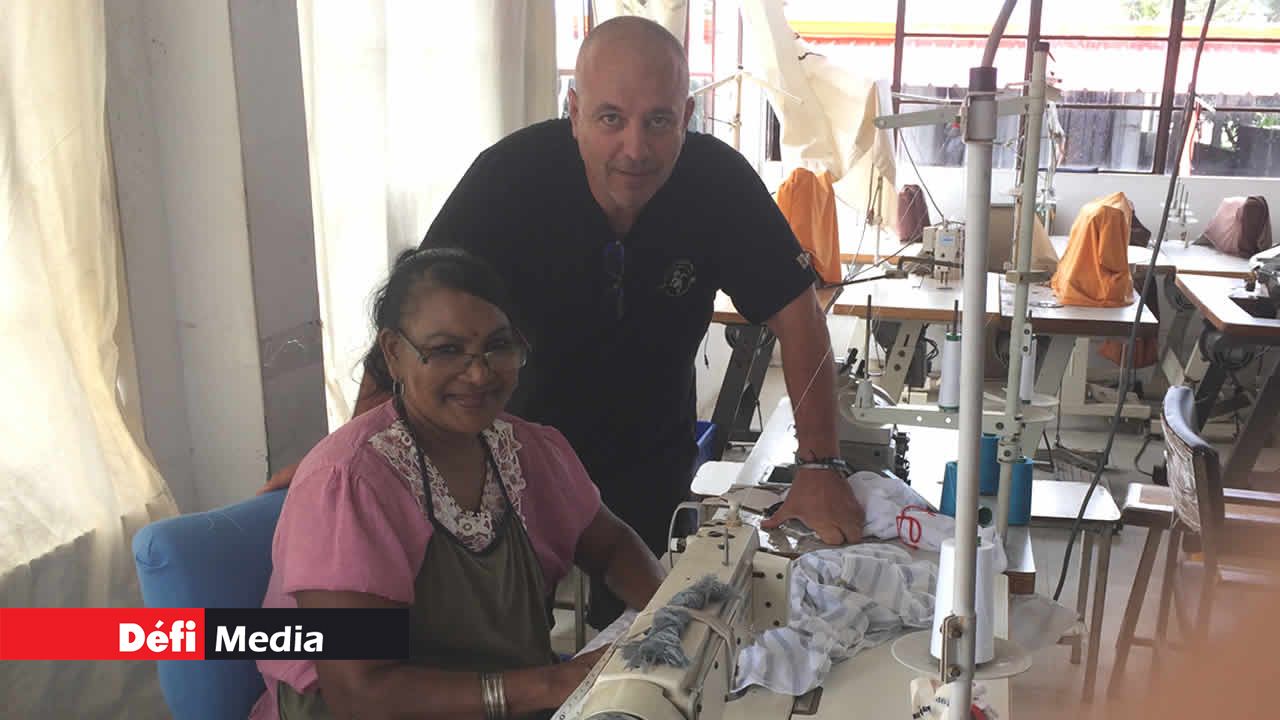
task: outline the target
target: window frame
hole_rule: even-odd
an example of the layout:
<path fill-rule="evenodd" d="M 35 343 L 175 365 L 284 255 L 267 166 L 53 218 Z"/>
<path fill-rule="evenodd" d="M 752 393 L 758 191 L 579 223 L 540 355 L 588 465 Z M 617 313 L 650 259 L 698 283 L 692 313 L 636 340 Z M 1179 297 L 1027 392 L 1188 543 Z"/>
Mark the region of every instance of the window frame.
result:
<path fill-rule="evenodd" d="M 1030 75 L 1035 47 L 1041 41 L 1097 41 L 1112 42 L 1157 41 L 1166 43 L 1166 54 L 1158 104 L 1066 102 L 1058 103 L 1060 109 L 1152 111 L 1156 113 L 1156 130 L 1151 169 L 1145 170 L 1105 169 L 1110 174 L 1159 175 L 1167 173 L 1170 146 L 1175 114 L 1181 109 L 1174 104 L 1178 95 L 1177 80 L 1179 60 L 1184 42 L 1196 42 L 1199 36 L 1185 36 L 1187 9 L 1187 0 L 1172 0 L 1167 34 L 1163 36 L 1119 36 L 1042 33 L 1043 0 L 1031 0 L 1026 33 L 1005 34 L 1002 40 L 1022 40 L 1026 42 L 1026 55 L 1022 80 L 1027 81 Z M 893 71 L 891 84 L 893 113 L 899 113 L 904 106 L 934 106 L 942 104 L 959 104 L 954 101 L 931 103 L 898 98 L 903 90 L 902 73 L 905 45 L 909 39 L 962 39 L 985 40 L 988 35 L 977 33 L 947 33 L 906 31 L 907 0 L 898 0 L 894 32 Z M 1211 27 L 1205 41 L 1275 44 L 1280 46 L 1280 38 L 1264 35 L 1240 35 L 1215 33 Z M 1217 108 L 1221 112 L 1251 112 L 1267 115 L 1280 115 L 1280 108 L 1261 106 L 1232 106 Z M 895 131 L 895 144 L 899 142 L 899 131 Z M 1025 117 L 1019 125 L 1025 128 Z"/>

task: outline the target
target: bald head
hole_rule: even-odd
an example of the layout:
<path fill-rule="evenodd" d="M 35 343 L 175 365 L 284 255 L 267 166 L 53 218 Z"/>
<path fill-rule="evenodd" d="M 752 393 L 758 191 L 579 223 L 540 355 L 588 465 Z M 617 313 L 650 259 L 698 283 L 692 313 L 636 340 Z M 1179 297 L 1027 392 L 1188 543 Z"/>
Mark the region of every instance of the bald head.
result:
<path fill-rule="evenodd" d="M 578 53 L 575 69 L 575 85 L 581 94 L 584 85 L 590 85 L 597 70 L 603 70 L 618 63 L 626 64 L 638 69 L 642 68 L 671 83 L 671 91 L 684 98 L 689 93 L 689 73 L 685 51 L 679 40 L 658 23 L 636 16 L 619 16 L 598 25 L 588 33 Z"/>

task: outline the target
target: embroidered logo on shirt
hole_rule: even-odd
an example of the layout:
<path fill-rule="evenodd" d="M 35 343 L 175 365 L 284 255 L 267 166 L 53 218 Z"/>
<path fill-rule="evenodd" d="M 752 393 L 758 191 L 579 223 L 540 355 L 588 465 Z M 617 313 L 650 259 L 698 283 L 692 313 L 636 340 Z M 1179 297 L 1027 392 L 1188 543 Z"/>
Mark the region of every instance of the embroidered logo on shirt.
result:
<path fill-rule="evenodd" d="M 674 262 L 667 270 L 661 287 L 666 294 L 672 297 L 679 297 L 684 295 L 689 291 L 696 281 L 695 267 L 691 261 L 686 259 L 682 259 Z"/>

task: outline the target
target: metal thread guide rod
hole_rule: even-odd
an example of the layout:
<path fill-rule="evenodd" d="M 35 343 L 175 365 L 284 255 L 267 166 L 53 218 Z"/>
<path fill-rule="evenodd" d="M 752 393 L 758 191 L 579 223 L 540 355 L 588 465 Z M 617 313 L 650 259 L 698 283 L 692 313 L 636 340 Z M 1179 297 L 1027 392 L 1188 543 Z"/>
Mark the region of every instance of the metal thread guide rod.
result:
<path fill-rule="evenodd" d="M 870 350 L 872 334 L 871 324 L 872 298 L 870 293 L 867 298 L 864 332 L 864 349 L 859 371 L 857 375 L 858 381 L 855 396 L 855 407 L 875 407 L 875 390 L 870 378 L 871 362 Z"/>
<path fill-rule="evenodd" d="M 993 66 L 971 67 L 965 117 L 966 171 L 966 243 L 964 249 L 964 264 L 969 271 L 963 273 L 963 312 L 961 318 L 961 377 L 967 381 L 961 383 L 959 403 L 959 454 L 957 470 L 953 613 L 961 629 L 951 664 L 960 670 L 952 679 L 957 684 L 949 717 L 968 717 L 972 696 L 972 684 L 975 668 L 976 570 L 980 459 L 983 401 L 984 329 L 987 277 L 985 271 L 988 242 L 993 142 L 996 135 L 996 71 Z"/>
<path fill-rule="evenodd" d="M 976 572 L 977 568 L 980 443 L 984 415 L 982 387 L 986 309 L 987 264 L 993 149 L 998 115 L 1028 113 L 1027 166 L 1023 170 L 1023 206 L 1016 268 L 1008 278 L 1020 285 L 1014 308 L 1015 337 L 1019 337 L 1025 324 L 1036 182 L 1045 91 L 1044 74 L 1047 46 L 1038 44 L 1035 57 L 1036 79 L 1025 97 L 997 103 L 994 55 L 1017 0 L 1005 0 L 986 43 L 981 66 L 970 69 L 969 88 L 962 114 L 964 121 L 966 184 L 966 238 L 963 257 L 963 311 L 960 318 L 961 372 L 958 418 L 959 454 L 957 473 L 953 612 L 948 621 L 955 644 L 948 653 L 949 674 L 942 679 L 956 683 L 948 718 L 968 718 L 975 667 Z M 896 128 L 950 121 L 954 117 L 950 107 L 876 118 L 878 128 Z M 1007 434 L 1009 426 L 1024 422 L 1018 388 L 1021 369 L 1021 353 L 1011 352 L 1017 366 L 1010 369 L 1013 409 L 993 420 L 995 430 Z M 1006 494 L 1011 473 L 1003 478 L 1002 492 Z M 1001 518 L 1007 521 L 1007 497 Z"/>
<path fill-rule="evenodd" d="M 1029 276 L 1032 254 L 1032 239 L 1035 223 L 1034 201 L 1036 193 L 1041 135 L 1045 105 L 1045 83 L 1047 59 L 1049 48 L 1048 43 L 1039 42 L 1034 50 L 1031 82 L 1026 86 L 1029 105 L 1026 117 L 1026 137 L 1020 188 L 1019 221 L 1013 279 L 1015 287 L 1005 399 L 1005 416 L 1013 419 L 1012 426 L 1000 436 L 997 456 L 1000 472 L 996 517 L 996 526 L 1002 542 L 1007 536 L 1013 466 L 1020 458 L 1023 433 L 1025 429 L 1020 392 L 1023 358 L 1031 346 L 1032 332 L 1028 320 Z"/>

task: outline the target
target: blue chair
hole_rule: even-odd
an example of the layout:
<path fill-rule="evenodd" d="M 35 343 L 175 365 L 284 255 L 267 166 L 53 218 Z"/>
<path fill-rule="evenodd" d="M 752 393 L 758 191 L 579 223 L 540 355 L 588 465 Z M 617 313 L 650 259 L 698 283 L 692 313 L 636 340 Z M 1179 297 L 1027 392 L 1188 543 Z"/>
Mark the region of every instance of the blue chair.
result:
<path fill-rule="evenodd" d="M 261 606 L 271 573 L 271 543 L 286 491 L 281 490 L 215 510 L 174 517 L 148 525 L 135 535 L 132 546 L 143 599 L 146 607 L 217 607 L 248 608 Z M 168 706 L 177 720 L 243 720 L 266 687 L 252 660 L 210 660 L 206 661 L 158 661 L 160 684 Z"/>

